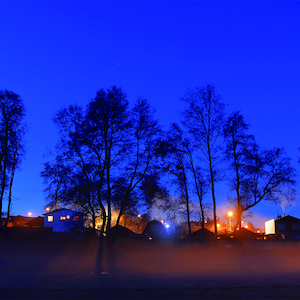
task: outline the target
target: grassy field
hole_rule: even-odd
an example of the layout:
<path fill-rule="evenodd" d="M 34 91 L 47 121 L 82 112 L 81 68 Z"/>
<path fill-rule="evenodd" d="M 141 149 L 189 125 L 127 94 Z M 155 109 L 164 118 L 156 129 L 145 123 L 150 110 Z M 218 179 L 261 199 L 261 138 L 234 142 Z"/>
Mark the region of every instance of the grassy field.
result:
<path fill-rule="evenodd" d="M 48 235 L 44 237 L 21 237 L 0 238 L 0 299 L 300 299 L 300 244 L 281 241 L 276 242 L 262 241 L 238 243 L 219 241 L 211 244 L 187 243 L 160 244 L 153 241 L 116 241 L 114 248 L 104 247 L 102 252 L 98 251 L 98 241 L 88 236 L 73 237 L 61 235 Z M 102 260 L 99 264 L 99 253 L 102 253 Z"/>

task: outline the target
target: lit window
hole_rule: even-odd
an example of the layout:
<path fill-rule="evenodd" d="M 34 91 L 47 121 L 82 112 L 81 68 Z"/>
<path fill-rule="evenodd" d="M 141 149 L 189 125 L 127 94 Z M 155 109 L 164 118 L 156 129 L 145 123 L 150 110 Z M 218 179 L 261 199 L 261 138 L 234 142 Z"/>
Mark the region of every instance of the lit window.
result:
<path fill-rule="evenodd" d="M 66 215 L 66 219 L 70 219 L 70 215 Z"/>
<path fill-rule="evenodd" d="M 47 219 L 48 222 L 53 222 L 53 216 L 48 216 Z"/>
<path fill-rule="evenodd" d="M 67 218 L 64 216 L 60 216 L 60 220 L 63 221 Z"/>

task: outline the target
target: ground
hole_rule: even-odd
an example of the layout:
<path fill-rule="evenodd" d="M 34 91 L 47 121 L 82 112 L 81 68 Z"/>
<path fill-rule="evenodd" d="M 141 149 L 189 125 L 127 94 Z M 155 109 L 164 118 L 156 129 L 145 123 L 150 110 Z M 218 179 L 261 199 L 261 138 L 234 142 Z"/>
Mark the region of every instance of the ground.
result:
<path fill-rule="evenodd" d="M 265 241 L 249 242 L 217 241 L 211 244 L 195 243 L 157 243 L 153 241 L 117 241 L 112 249 L 104 248 L 101 269 L 97 263 L 98 247 L 98 242 L 90 237 L 78 236 L 69 237 L 64 235 L 56 236 L 47 235 L 47 237 L 34 238 L 0 238 L 0 299 L 300 299 L 299 281 L 300 277 L 300 244 L 286 241 Z"/>

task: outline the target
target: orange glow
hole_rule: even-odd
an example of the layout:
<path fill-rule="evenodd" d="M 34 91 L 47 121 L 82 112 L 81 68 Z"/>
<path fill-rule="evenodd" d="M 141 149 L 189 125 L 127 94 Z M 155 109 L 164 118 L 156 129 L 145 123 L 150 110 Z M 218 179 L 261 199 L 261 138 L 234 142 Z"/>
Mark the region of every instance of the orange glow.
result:
<path fill-rule="evenodd" d="M 139 218 L 141 218 L 141 215 L 139 214 L 136 216 Z"/>
<path fill-rule="evenodd" d="M 46 211 L 50 211 L 50 208 L 48 207 L 47 206 Z"/>
<path fill-rule="evenodd" d="M 248 228 L 248 225 L 245 225 L 245 228 Z"/>
<path fill-rule="evenodd" d="M 231 211 L 228 212 L 228 217 L 232 217 L 233 216 L 233 212 Z"/>
<path fill-rule="evenodd" d="M 218 222 L 217 227 L 219 228 L 221 226 Z"/>
<path fill-rule="evenodd" d="M 32 213 L 30 212 L 28 212 L 28 216 L 32 216 Z"/>

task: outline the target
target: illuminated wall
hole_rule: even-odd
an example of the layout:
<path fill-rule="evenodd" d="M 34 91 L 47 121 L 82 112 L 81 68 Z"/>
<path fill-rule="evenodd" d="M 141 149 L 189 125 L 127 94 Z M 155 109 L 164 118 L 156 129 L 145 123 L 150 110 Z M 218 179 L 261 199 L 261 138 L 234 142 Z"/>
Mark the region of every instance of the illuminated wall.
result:
<path fill-rule="evenodd" d="M 271 234 L 275 234 L 275 220 L 273 219 L 270 220 L 265 222 L 265 234 L 267 235 Z"/>

